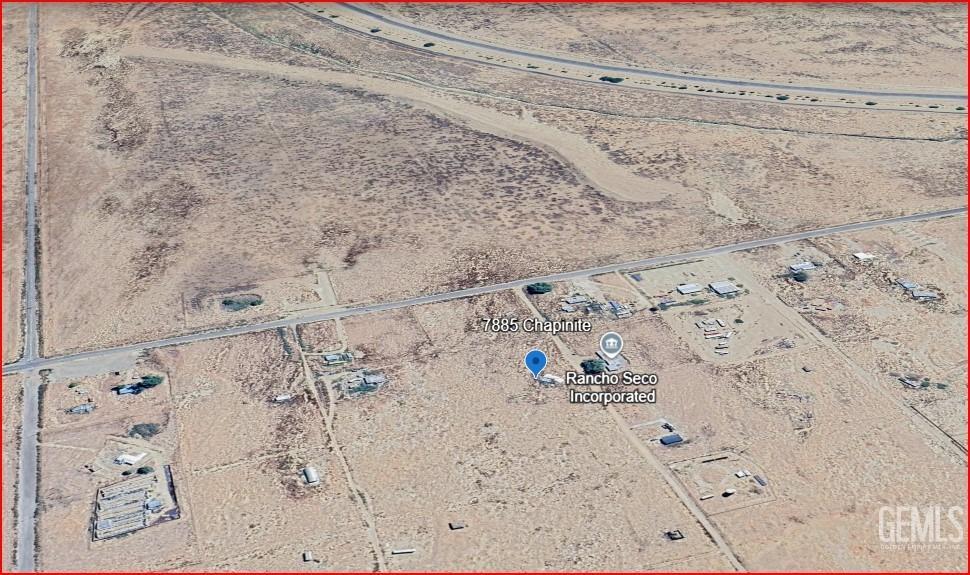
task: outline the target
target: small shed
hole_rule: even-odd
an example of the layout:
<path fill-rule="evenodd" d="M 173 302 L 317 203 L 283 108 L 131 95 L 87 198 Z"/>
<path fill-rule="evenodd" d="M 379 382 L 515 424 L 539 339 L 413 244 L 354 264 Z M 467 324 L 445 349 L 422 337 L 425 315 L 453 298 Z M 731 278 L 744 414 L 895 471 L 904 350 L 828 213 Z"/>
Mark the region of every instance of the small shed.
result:
<path fill-rule="evenodd" d="M 677 444 L 683 441 L 683 438 L 678 434 L 675 433 L 664 436 L 660 438 L 660 443 L 663 445 L 672 445 Z"/>
<path fill-rule="evenodd" d="M 935 300 L 939 298 L 939 295 L 935 292 L 929 290 L 921 289 L 915 289 L 911 291 L 912 298 L 919 300 Z"/>
<path fill-rule="evenodd" d="M 543 375 L 538 378 L 538 382 L 543 385 L 560 385 L 564 384 L 564 379 L 561 377 L 553 375 Z"/>
<path fill-rule="evenodd" d="M 317 485 L 321 482 L 317 470 L 311 466 L 306 466 L 302 471 L 303 476 L 305 481 L 307 485 Z"/>
<path fill-rule="evenodd" d="M 386 383 L 387 379 L 385 375 L 378 373 L 372 374 L 367 374 L 363 376 L 363 382 L 368 385 L 382 385 Z"/>
<path fill-rule="evenodd" d="M 807 271 L 815 269 L 816 267 L 814 263 L 809 261 L 805 261 L 790 265 L 789 268 L 792 272 L 803 271 Z"/>
<path fill-rule="evenodd" d="M 906 279 L 898 279 L 896 283 L 902 287 L 907 290 L 914 290 L 919 288 L 919 284 L 910 280 Z"/>
<path fill-rule="evenodd" d="M 114 461 L 117 464 L 134 465 L 143 459 L 147 454 L 143 452 L 144 453 L 133 454 L 123 453 L 116 457 Z"/>

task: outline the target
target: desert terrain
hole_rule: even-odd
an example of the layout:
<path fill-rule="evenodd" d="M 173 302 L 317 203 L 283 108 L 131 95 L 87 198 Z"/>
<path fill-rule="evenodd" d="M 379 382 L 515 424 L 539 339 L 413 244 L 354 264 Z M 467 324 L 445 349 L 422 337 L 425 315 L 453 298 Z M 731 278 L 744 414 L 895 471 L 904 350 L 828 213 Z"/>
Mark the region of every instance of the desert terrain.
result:
<path fill-rule="evenodd" d="M 301 559 L 305 550 L 329 569 L 427 570 L 500 569 L 731 570 L 731 561 L 709 537 L 705 520 L 719 532 L 731 554 L 747 569 L 954 570 L 966 565 L 964 544 L 929 550 L 887 550 L 878 538 L 878 509 L 896 505 L 966 505 L 966 453 L 939 431 L 965 426 L 965 375 L 950 369 L 949 387 L 921 392 L 951 407 L 916 416 L 897 388 L 857 360 L 864 352 L 839 355 L 846 342 L 798 311 L 786 297 L 783 277 L 765 271 L 785 267 L 792 256 L 807 257 L 814 246 L 787 243 L 782 250 L 759 250 L 555 284 L 550 294 L 525 295 L 521 290 L 300 326 L 298 332 L 281 330 L 153 351 L 130 370 L 51 382 L 44 394 L 39 565 L 45 569 L 106 566 L 125 554 L 141 568 L 300 570 L 318 565 Z M 139 450 L 173 467 L 181 517 L 116 540 L 93 542 L 84 526 L 95 490 L 121 478 L 109 458 Z M 609 406 L 571 404 L 565 386 L 539 384 L 523 369 L 522 355 L 534 347 L 550 355 L 545 374 L 562 376 L 596 351 L 600 332 L 621 331 L 628 370 L 658 374 L 657 403 Z M 593 322 L 589 333 L 485 333 L 481 317 L 566 318 L 578 314 Z M 721 318 L 735 330 L 728 356 L 714 356 L 684 314 L 696 319 Z M 743 291 L 727 300 L 709 293 L 673 300 L 667 292 L 684 281 L 728 277 Z M 575 294 L 627 304 L 633 315 L 620 320 L 605 312 L 562 312 L 559 302 Z M 152 374 L 162 375 L 165 382 L 136 396 L 118 396 L 110 389 Z M 963 218 L 911 226 L 944 235 L 966 225 Z M 836 257 L 861 238 L 849 234 L 826 238 Z M 815 256 L 820 265 L 804 288 L 823 283 L 834 264 Z M 132 555 L 128 542 L 148 537 L 159 543 L 150 552 Z M 345 384 L 362 372 L 384 378 L 375 388 Z M 965 257 L 941 240 L 931 245 L 965 268 Z M 321 473 L 320 485 L 306 486 L 300 471 L 309 464 Z M 917 271 L 922 254 L 908 252 L 895 263 Z M 131 436 L 138 423 L 160 427 L 149 439 Z M 672 447 L 657 442 L 672 428 L 685 439 Z M 712 489 L 736 489 L 731 499 L 708 499 Z M 97 405 L 85 415 L 66 413 L 81 401 Z M 666 533 L 676 530 L 685 538 L 672 541 Z M 331 364 L 334 353 L 352 359 Z"/>
<path fill-rule="evenodd" d="M 779 300 L 798 313 L 832 344 L 856 369 L 914 411 L 933 422 L 966 448 L 967 416 L 967 365 L 966 219 L 953 219 L 895 227 L 790 244 L 775 250 L 754 251 L 748 260 L 762 281 L 777 293 Z M 776 278 L 791 261 L 813 259 L 825 264 L 810 274 L 807 283 Z M 939 301 L 918 301 L 898 282 L 911 280 L 940 295 Z M 860 262 L 851 253 L 871 253 L 876 257 L 870 262 Z M 919 383 L 910 388 L 898 378 L 911 377 Z"/>
<path fill-rule="evenodd" d="M 24 151 L 28 12 L 4 4 L 3 568 L 11 569 L 19 533 L 36 533 L 36 568 L 44 571 L 426 571 L 524 570 L 579 571 L 967 571 L 967 539 L 894 546 L 881 539 L 885 509 L 958 509 L 957 528 L 967 530 L 967 225 L 966 6 L 499 5 L 55 4 L 38 8 L 39 125 L 38 246 L 40 357 L 22 357 L 24 288 Z M 579 403 L 574 392 L 609 391 L 616 386 L 566 384 L 567 375 L 605 371 L 655 377 L 649 402 Z M 34 463 L 21 423 L 39 424 L 37 517 L 16 517 L 17 466 Z M 508 319 L 587 324 L 559 332 L 489 330 Z M 610 330 L 623 335 L 622 354 L 608 359 L 599 338 Z M 541 375 L 528 372 L 523 357 L 536 348 L 549 358 Z M 42 380 L 39 419 L 32 416 L 34 385 Z"/>
<path fill-rule="evenodd" d="M 27 10 L 25 5 L 3 4 L 2 9 L 3 36 L 2 40 L 3 86 L 2 109 L 3 171 L 2 217 L 4 230 L 2 244 L 3 253 L 2 322 L 4 326 L 2 343 L 4 364 L 13 361 L 20 357 L 22 343 L 22 287 L 24 279 L 25 194 L 24 181 L 24 162 L 26 90 L 25 78 L 27 31 L 26 26 Z"/>
<path fill-rule="evenodd" d="M 557 393 L 540 391 L 519 366 L 521 348 L 543 344 L 543 337 L 485 337 L 476 331 L 481 313 L 524 312 L 523 304 L 510 293 L 345 322 L 346 346 L 356 356 L 351 367 L 310 367 L 311 350 L 304 357 L 292 335 L 272 332 L 155 352 L 131 370 L 49 383 L 44 395 L 39 565 L 42 570 L 106 569 L 120 560 L 137 569 L 251 569 L 288 570 L 323 567 L 334 570 L 405 569 L 590 569 L 608 566 L 618 569 L 669 568 L 697 562 L 724 569 L 726 565 L 687 511 L 671 503 L 669 490 L 651 467 L 638 456 L 602 409 L 571 406 Z M 119 480 L 125 467 L 110 462 L 118 453 L 147 452 L 156 465 L 171 464 L 182 517 L 117 539 L 92 542 L 88 527 L 94 491 Z M 376 393 L 357 397 L 338 396 L 329 374 L 359 368 L 385 373 L 390 381 Z M 150 374 L 162 374 L 165 382 L 136 396 L 118 396 L 110 389 Z M 299 471 L 310 464 L 321 473 L 321 485 L 306 486 Z M 157 425 L 150 437 L 134 436 L 138 425 Z M 67 413 L 82 402 L 96 405 L 89 414 Z M 303 333 L 332 333 L 332 326 L 312 324 Z M 671 542 L 663 533 L 677 528 L 686 540 Z M 306 549 L 323 564 L 303 562 Z M 394 553 L 412 547 L 414 554 Z"/>
<path fill-rule="evenodd" d="M 270 332 L 253 336 L 160 351 L 128 370 L 77 379 L 56 380 L 46 387 L 40 447 L 43 472 L 40 487 L 42 505 L 39 518 L 39 568 L 45 570 L 108 570 L 122 562 L 132 570 L 289 570 L 321 567 L 316 563 L 302 563 L 301 552 L 311 550 L 329 569 L 367 571 L 373 563 L 365 543 L 366 535 L 329 449 L 316 400 L 307 392 L 302 370 L 280 334 Z M 122 472 L 131 468 L 112 462 L 119 453 L 148 453 L 149 466 L 171 466 L 180 517 L 115 539 L 92 542 L 90 528 L 94 493 L 100 488 L 124 479 Z M 137 395 L 118 395 L 110 390 L 147 375 L 161 375 L 165 382 Z M 305 486 L 299 471 L 308 464 L 319 470 L 321 485 Z M 95 406 L 89 414 L 69 413 L 70 408 L 87 403 Z M 295 397 L 290 403 L 273 402 L 274 397 L 289 393 Z"/>
<path fill-rule="evenodd" d="M 45 163 L 42 167 L 41 286 L 44 352 L 56 354 L 304 313 L 308 310 L 383 301 L 638 257 L 681 250 L 812 227 L 964 205 L 966 184 L 965 114 L 824 107 L 824 112 L 757 102 L 735 101 L 580 83 L 411 50 L 370 39 L 292 7 L 259 5 L 137 7 L 97 5 L 42 8 L 41 59 L 45 110 L 74 109 L 72 115 L 44 114 Z M 223 303 L 239 296 L 257 302 L 240 309 Z"/>

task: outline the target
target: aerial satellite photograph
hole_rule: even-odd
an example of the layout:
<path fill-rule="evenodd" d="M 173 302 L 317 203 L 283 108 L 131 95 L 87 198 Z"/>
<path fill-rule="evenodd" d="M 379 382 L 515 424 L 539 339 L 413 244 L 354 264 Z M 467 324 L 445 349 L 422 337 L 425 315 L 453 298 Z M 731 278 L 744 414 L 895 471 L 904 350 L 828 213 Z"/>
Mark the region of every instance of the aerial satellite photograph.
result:
<path fill-rule="evenodd" d="M 967 3 L 625 3 L 2 2 L 2 469 L 0 571 L 7 572 L 485 572 L 851 572 L 968 573 Z"/>

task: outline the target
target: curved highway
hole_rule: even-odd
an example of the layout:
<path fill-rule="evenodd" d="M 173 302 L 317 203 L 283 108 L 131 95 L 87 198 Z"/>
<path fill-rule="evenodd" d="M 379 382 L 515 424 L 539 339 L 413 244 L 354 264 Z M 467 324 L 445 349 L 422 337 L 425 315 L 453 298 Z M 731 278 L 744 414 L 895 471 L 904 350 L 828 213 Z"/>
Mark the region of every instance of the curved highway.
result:
<path fill-rule="evenodd" d="M 397 20 L 354 4 L 340 3 L 340 6 L 352 12 L 384 24 L 454 44 L 540 61 L 550 64 L 575 66 L 594 69 L 601 71 L 696 83 L 702 82 L 742 88 L 756 88 L 777 91 L 791 91 L 853 97 L 930 99 L 939 100 L 967 100 L 967 95 L 958 93 L 936 93 L 900 92 L 856 89 L 821 86 L 810 86 L 741 80 L 735 79 L 683 74 L 583 61 L 564 57 L 532 52 L 449 35 Z"/>

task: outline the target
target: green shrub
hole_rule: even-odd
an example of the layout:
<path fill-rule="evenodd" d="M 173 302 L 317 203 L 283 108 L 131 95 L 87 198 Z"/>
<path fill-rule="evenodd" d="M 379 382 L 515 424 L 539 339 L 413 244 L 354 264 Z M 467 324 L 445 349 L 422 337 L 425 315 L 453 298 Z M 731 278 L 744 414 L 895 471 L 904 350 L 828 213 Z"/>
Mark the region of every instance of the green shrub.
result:
<path fill-rule="evenodd" d="M 249 294 L 223 299 L 221 303 L 223 308 L 233 312 L 248 308 L 257 306 L 263 304 L 263 299 L 258 295 Z"/>
<path fill-rule="evenodd" d="M 144 388 L 151 388 L 156 386 L 160 384 L 164 381 L 164 377 L 157 375 L 146 375 L 141 378 L 140 386 Z"/>
<path fill-rule="evenodd" d="M 553 287 L 551 284 L 544 282 L 537 282 L 526 286 L 527 293 L 534 295 L 547 293 L 552 291 Z"/>
<path fill-rule="evenodd" d="M 615 83 L 613 84 L 619 83 L 623 81 L 623 78 L 617 77 L 606 76 L 602 76 L 598 79 L 604 82 Z"/>
<path fill-rule="evenodd" d="M 154 468 L 150 466 L 144 466 L 139 468 L 135 471 L 140 475 L 146 475 L 154 472 Z"/>
<path fill-rule="evenodd" d="M 581 367 L 586 374 L 596 374 L 603 373 L 606 369 L 606 362 L 599 359 L 588 359 L 581 362 Z"/>
<path fill-rule="evenodd" d="M 147 439 L 159 433 L 163 429 L 160 425 L 153 423 L 140 423 L 135 425 L 129 430 L 128 434 L 131 438 L 137 435 Z"/>

